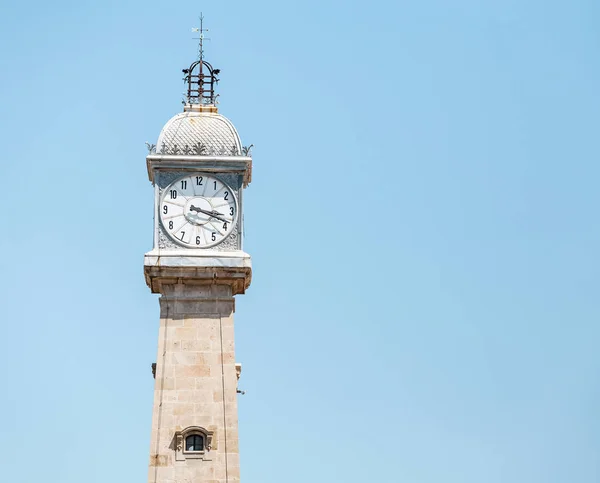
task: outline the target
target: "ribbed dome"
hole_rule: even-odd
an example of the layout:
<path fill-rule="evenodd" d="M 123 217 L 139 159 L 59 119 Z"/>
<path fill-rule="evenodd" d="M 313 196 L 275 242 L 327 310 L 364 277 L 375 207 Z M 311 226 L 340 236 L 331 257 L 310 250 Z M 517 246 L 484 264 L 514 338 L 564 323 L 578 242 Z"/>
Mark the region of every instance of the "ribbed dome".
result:
<path fill-rule="evenodd" d="M 228 156 L 239 156 L 242 152 L 240 138 L 233 124 L 225 117 L 220 114 L 212 112 L 202 112 L 186 111 L 171 118 L 163 128 L 159 136 L 156 147 L 156 154 L 182 155 L 187 154 Z"/>

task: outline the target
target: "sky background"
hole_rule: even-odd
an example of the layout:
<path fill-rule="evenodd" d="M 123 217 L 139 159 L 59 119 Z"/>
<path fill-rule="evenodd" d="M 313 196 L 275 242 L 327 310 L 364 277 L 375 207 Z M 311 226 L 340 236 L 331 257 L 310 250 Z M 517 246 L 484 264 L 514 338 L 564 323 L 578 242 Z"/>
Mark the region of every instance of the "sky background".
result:
<path fill-rule="evenodd" d="M 163 125 L 182 109 L 182 72 L 196 57 L 192 31 L 202 10 L 210 30 L 206 58 L 221 70 L 220 111 L 234 122 L 245 144 L 255 145 L 253 181 L 245 193 L 246 248 L 254 263 L 252 287 L 236 301 L 236 359 L 243 364 L 239 410 L 243 483 L 370 482 L 429 483 L 597 483 L 600 479 L 599 244 L 600 4 L 596 1 L 473 0 L 248 2 L 68 1 L 6 1 L 0 5 L 0 111 L 3 201 L 0 217 L 1 386 L 0 395 L 0 481 L 14 483 L 146 482 L 153 388 L 150 365 L 156 358 L 159 306 L 143 279 L 143 254 L 152 247 L 153 191 L 145 170 L 146 141 L 155 142 Z"/>

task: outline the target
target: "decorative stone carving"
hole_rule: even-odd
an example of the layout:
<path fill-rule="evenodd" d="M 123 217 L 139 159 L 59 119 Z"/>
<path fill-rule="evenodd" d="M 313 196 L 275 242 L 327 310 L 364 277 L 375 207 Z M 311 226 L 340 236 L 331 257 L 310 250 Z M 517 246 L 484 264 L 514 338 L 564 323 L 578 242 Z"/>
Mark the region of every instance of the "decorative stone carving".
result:
<path fill-rule="evenodd" d="M 185 458 L 183 454 L 183 441 L 184 441 L 183 437 L 181 433 L 176 433 L 175 438 L 175 460 L 178 461 L 185 461 Z"/>
<path fill-rule="evenodd" d="M 209 454 L 213 447 L 213 441 L 214 431 L 210 431 L 202 427 L 196 426 L 190 426 L 181 431 L 176 432 L 174 439 L 175 461 L 184 461 L 188 459 L 198 459 L 206 461 L 210 461 L 211 459 Z M 204 447 L 202 450 L 194 451 L 185 451 L 185 441 L 188 436 L 191 436 L 195 434 L 202 436 L 204 443 Z"/>
<path fill-rule="evenodd" d="M 187 144 L 181 146 L 177 144 L 168 144 L 163 142 L 160 147 L 160 154 L 176 156 L 187 155 L 214 156 L 241 156 L 237 146 L 233 145 L 229 149 L 225 146 L 208 146 L 201 142 L 199 142 L 191 146 Z M 253 145 L 242 147 L 241 155 L 251 157 L 251 150 Z M 149 155 L 157 152 L 154 144 L 146 143 Z"/>

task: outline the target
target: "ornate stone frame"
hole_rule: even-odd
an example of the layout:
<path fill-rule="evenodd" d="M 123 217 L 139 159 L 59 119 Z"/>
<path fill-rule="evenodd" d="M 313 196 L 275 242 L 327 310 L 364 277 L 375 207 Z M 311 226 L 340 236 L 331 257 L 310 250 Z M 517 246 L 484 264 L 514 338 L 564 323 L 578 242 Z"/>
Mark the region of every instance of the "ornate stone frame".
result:
<path fill-rule="evenodd" d="M 184 461 L 188 459 L 199 459 L 207 461 L 211 460 L 209 453 L 211 452 L 214 432 L 198 426 L 191 426 L 175 433 L 175 461 Z M 202 451 L 185 451 L 185 441 L 187 437 L 196 434 L 203 436 L 205 447 Z"/>
<path fill-rule="evenodd" d="M 174 169 L 172 170 L 161 170 L 156 173 L 155 184 L 155 207 L 154 220 L 155 230 L 154 247 L 163 250 L 179 250 L 185 256 L 189 254 L 200 255 L 204 252 L 217 251 L 242 251 L 243 229 L 243 202 L 242 175 L 234 172 L 222 171 L 199 170 L 191 171 L 183 169 Z M 236 199 L 237 219 L 229 234 L 219 244 L 204 248 L 194 248 L 181 245 L 172 239 L 160 220 L 160 212 L 161 201 L 165 191 L 171 183 L 181 177 L 188 176 L 194 174 L 204 174 L 215 178 L 228 186 Z"/>

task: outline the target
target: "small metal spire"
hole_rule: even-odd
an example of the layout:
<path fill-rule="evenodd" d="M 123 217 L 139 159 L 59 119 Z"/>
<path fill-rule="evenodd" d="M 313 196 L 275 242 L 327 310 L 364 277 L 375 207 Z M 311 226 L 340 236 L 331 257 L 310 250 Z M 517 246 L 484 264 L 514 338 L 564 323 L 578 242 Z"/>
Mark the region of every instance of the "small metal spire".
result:
<path fill-rule="evenodd" d="M 204 59 L 203 42 L 205 40 L 209 40 L 211 39 L 204 36 L 204 32 L 208 32 L 209 30 L 203 28 L 203 20 L 204 18 L 202 12 L 199 18 L 200 22 L 200 28 L 192 28 L 192 32 L 198 32 L 200 36 L 194 39 L 199 40 L 198 55 L 198 60 L 202 61 Z"/>

